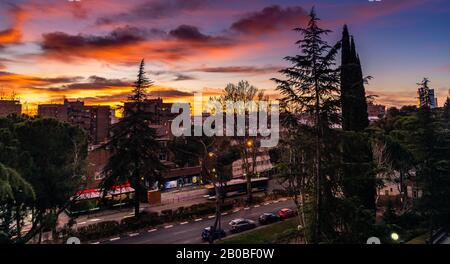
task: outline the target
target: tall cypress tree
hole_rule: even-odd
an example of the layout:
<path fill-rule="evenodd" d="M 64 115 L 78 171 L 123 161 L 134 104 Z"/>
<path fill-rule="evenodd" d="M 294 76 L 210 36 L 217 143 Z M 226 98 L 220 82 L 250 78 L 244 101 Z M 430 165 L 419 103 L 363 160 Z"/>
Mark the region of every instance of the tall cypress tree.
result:
<path fill-rule="evenodd" d="M 366 99 L 365 94 L 364 82 L 360 60 L 356 50 L 356 46 L 353 37 L 350 37 L 347 26 L 345 24 L 342 37 L 341 70 L 341 94 L 342 116 L 342 125 L 344 130 L 351 131 L 361 131 L 368 127 L 369 124 Z"/>
<path fill-rule="evenodd" d="M 342 41 L 341 80 L 341 97 L 343 138 L 342 143 L 343 165 L 343 181 L 344 193 L 347 198 L 355 199 L 367 209 L 375 209 L 375 176 L 373 170 L 373 160 L 371 147 L 366 133 L 363 133 L 364 129 L 368 127 L 369 123 L 365 93 L 364 82 L 360 60 L 356 50 L 354 38 L 350 36 L 347 26 L 345 25 L 343 31 Z"/>

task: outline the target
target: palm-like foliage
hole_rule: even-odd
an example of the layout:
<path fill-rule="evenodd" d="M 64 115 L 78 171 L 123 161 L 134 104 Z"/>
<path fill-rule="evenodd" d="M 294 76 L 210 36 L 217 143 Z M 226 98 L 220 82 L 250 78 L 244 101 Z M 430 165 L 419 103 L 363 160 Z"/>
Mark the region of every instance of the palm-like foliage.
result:
<path fill-rule="evenodd" d="M 22 193 L 33 198 L 35 197 L 34 191 L 31 185 L 20 176 L 16 171 L 1 164 L 0 165 L 0 200 L 3 201 L 12 200 L 16 200 L 17 194 Z"/>
<path fill-rule="evenodd" d="M 0 243 L 5 243 L 10 242 L 13 236 L 21 237 L 21 228 L 23 224 L 23 220 L 27 207 L 35 198 L 35 193 L 31 185 L 14 170 L 0 163 Z"/>

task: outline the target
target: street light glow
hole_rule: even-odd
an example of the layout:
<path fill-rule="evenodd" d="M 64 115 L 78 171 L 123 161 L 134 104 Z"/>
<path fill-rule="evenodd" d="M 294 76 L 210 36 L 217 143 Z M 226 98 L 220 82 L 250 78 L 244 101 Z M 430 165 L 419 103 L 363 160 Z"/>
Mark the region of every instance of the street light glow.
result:
<path fill-rule="evenodd" d="M 399 239 L 399 235 L 398 234 L 394 232 L 394 233 L 391 234 L 391 239 L 395 241 L 397 241 Z"/>

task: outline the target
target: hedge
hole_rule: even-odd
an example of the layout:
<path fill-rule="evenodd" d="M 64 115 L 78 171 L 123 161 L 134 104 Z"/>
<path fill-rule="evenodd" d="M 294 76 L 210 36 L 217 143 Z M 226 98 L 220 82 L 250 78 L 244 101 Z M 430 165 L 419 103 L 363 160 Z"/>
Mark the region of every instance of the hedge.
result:
<path fill-rule="evenodd" d="M 196 204 L 189 207 L 179 207 L 178 209 L 174 210 L 169 209 L 161 211 L 161 215 L 156 212 L 142 213 L 139 218 L 133 217 L 123 218 L 120 222 L 116 221 L 105 221 L 78 228 L 77 230 L 70 233 L 70 236 L 75 236 L 84 241 L 95 240 L 119 234 L 122 232 L 127 232 L 139 229 L 162 224 L 168 222 L 178 220 L 184 220 L 208 214 L 214 214 L 216 209 L 215 207 L 215 203 L 209 202 L 208 203 Z M 232 209 L 235 203 L 226 201 L 222 206 L 222 211 L 224 211 Z"/>

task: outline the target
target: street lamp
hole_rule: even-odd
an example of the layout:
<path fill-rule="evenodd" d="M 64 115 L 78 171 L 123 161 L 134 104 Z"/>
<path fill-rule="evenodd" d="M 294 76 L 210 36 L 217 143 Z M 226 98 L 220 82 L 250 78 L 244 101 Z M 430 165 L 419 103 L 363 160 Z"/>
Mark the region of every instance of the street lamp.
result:
<path fill-rule="evenodd" d="M 399 235 L 398 234 L 394 232 L 394 233 L 391 234 L 391 238 L 393 241 L 397 241 L 399 239 Z"/>
<path fill-rule="evenodd" d="M 250 148 L 253 146 L 253 141 L 254 140 L 251 139 L 247 140 L 246 145 L 249 149 Z"/>

